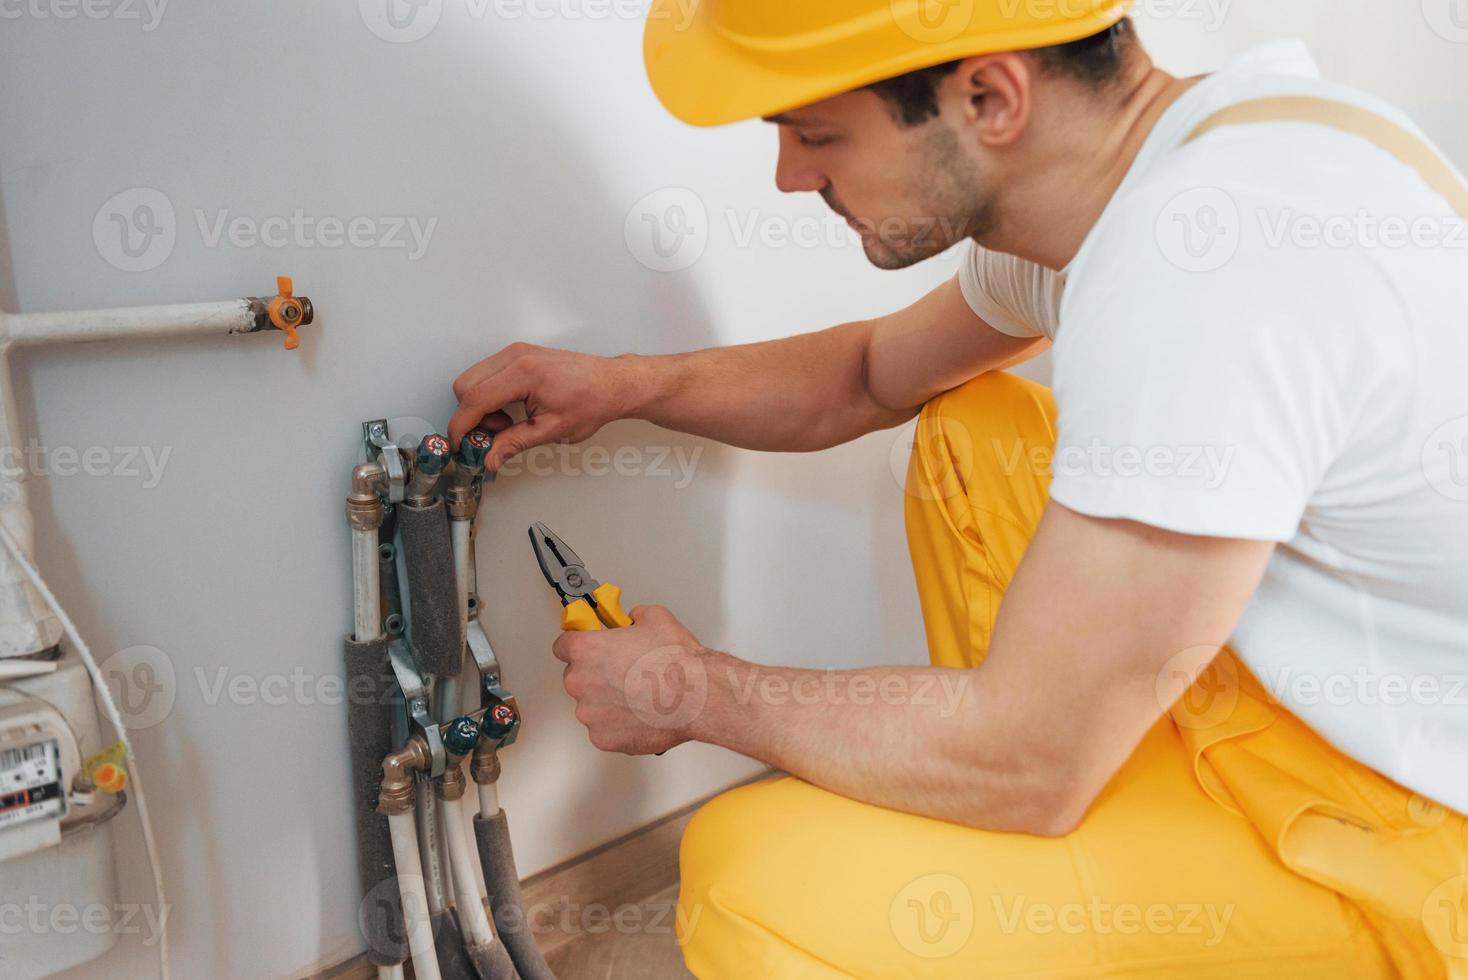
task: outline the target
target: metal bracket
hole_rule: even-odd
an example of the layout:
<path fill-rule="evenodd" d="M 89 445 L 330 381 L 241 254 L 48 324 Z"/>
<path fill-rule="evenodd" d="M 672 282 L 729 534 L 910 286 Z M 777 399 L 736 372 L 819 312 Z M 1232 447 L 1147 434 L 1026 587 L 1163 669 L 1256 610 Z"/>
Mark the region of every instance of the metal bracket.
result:
<path fill-rule="evenodd" d="M 401 503 L 404 498 L 407 479 L 406 467 L 399 448 L 390 438 L 387 420 L 379 419 L 363 422 L 363 436 L 368 460 L 372 460 L 374 456 L 380 458 L 387 480 L 389 504 Z"/>
<path fill-rule="evenodd" d="M 519 714 L 515 696 L 501 686 L 500 668 L 487 636 L 477 619 L 472 618 L 467 625 L 467 643 L 480 674 L 481 706 L 489 710 L 499 704 L 507 704 L 514 709 L 517 719 Z M 513 744 L 517 739 L 519 727 L 517 723 L 499 744 L 503 746 Z"/>
<path fill-rule="evenodd" d="M 406 640 L 399 636 L 389 642 L 389 658 L 403 695 L 406 709 L 413 725 L 424 735 L 431 753 L 432 765 L 428 775 L 435 778 L 441 776 L 445 770 L 446 758 L 437 723 L 430 716 L 428 691 L 417 669 L 414 657 Z"/>

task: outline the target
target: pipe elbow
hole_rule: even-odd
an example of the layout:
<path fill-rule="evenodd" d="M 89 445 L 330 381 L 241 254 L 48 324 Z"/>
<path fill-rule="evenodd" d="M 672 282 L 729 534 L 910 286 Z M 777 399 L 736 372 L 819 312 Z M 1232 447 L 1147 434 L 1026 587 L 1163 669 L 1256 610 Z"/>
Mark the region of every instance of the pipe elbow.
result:
<path fill-rule="evenodd" d="M 413 807 L 415 795 L 414 789 L 416 773 L 427 769 L 432 762 L 427 744 L 421 735 L 414 735 L 408 741 L 404 748 L 385 757 L 382 764 L 383 775 L 379 791 L 377 812 L 390 816 L 407 812 Z"/>

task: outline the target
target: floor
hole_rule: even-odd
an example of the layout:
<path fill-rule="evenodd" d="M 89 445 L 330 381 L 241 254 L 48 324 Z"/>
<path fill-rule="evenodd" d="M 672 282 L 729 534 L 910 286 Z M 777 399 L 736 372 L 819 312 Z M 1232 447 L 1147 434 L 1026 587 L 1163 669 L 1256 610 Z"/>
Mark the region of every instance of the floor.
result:
<path fill-rule="evenodd" d="M 546 959 L 559 980 L 677 980 L 694 977 L 685 968 L 673 927 L 677 884 L 646 898 L 634 908 L 628 908 L 624 923 L 641 923 L 640 927 L 611 927 L 600 933 L 586 933 L 552 951 Z"/>

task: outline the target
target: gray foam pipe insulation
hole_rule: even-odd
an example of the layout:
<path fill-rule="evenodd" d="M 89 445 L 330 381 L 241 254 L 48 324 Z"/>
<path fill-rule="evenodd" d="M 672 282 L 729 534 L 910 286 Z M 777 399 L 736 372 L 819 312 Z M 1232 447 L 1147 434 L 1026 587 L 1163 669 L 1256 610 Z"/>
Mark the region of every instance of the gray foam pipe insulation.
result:
<path fill-rule="evenodd" d="M 454 557 L 443 500 L 435 500 L 431 505 L 419 506 L 406 503 L 399 506 L 398 523 L 410 587 L 409 599 L 412 641 L 417 664 L 423 673 L 438 678 L 457 676 L 461 671 L 466 640 L 465 627 L 460 616 Z"/>
<path fill-rule="evenodd" d="M 473 824 L 484 876 L 495 917 L 497 931 L 503 946 L 507 947 L 522 980 L 556 980 L 536 944 L 530 922 L 525 911 L 505 813 L 501 810 L 491 818 L 475 815 Z"/>
<path fill-rule="evenodd" d="M 364 899 L 359 909 L 359 926 L 367 943 L 369 961 L 378 966 L 397 966 L 406 960 L 408 947 L 387 817 L 376 811 L 383 759 L 393 751 L 390 720 L 390 693 L 396 686 L 389 662 L 387 637 L 359 643 L 349 636 L 344 640 L 344 656 L 348 677 L 348 727 L 351 750 L 353 799 L 358 843 L 359 872 Z"/>

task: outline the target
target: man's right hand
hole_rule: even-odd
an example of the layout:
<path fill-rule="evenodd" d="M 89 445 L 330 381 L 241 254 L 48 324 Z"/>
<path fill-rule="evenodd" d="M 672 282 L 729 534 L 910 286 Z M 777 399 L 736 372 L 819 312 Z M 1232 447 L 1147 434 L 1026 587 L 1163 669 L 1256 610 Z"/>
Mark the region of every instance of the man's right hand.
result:
<path fill-rule="evenodd" d="M 602 357 L 520 343 L 512 344 L 464 372 L 453 384 L 460 405 L 448 428 L 451 444 L 480 423 L 497 435 L 486 466 L 494 472 L 508 459 L 542 443 L 583 441 L 615 419 L 633 418 L 741 448 L 764 451 L 813 451 L 837 445 L 873 431 L 897 426 L 914 416 L 926 400 L 987 370 L 995 370 L 1037 354 L 1049 341 L 1013 337 L 989 327 L 969 306 L 955 277 L 907 308 L 882 317 L 777 340 L 670 355 Z M 516 424 L 503 409 L 517 400 L 525 404 L 527 419 Z"/>
<path fill-rule="evenodd" d="M 469 368 L 455 380 L 452 387 L 460 405 L 449 423 L 449 442 L 456 447 L 465 434 L 479 425 L 496 434 L 485 468 L 494 473 L 510 458 L 536 446 L 554 442 L 579 442 L 589 438 L 607 423 L 629 415 L 635 390 L 632 358 L 609 358 L 516 342 Z M 515 402 L 524 402 L 526 420 L 516 423 L 503 409 Z"/>

